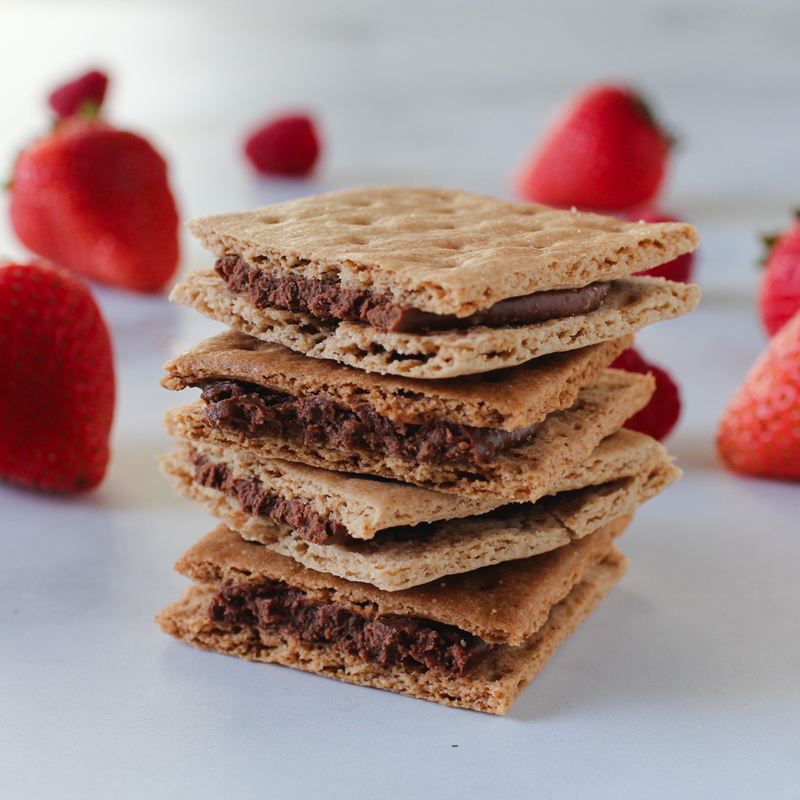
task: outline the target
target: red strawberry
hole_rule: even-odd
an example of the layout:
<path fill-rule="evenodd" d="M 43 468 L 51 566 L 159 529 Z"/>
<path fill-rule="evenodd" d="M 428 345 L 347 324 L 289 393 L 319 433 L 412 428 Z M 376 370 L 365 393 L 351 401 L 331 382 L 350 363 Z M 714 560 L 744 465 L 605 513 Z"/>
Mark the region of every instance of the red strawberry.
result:
<path fill-rule="evenodd" d="M 115 385 L 111 343 L 106 325 L 88 287 L 69 271 L 39 264 L 0 264 L 0 373 L 3 377 L 3 390 L 0 396 L 0 480 L 44 491 L 73 492 L 91 489 L 103 479 L 109 457 L 109 439 L 114 407 Z"/>
<path fill-rule="evenodd" d="M 178 212 L 168 184 L 166 162 L 143 137 L 114 128 L 102 121 L 71 117 L 57 123 L 52 134 L 32 143 L 17 160 L 12 180 L 11 220 L 18 237 L 34 253 L 91 279 L 132 290 L 152 292 L 162 289 L 176 270 L 179 256 L 178 231 Z"/>
<path fill-rule="evenodd" d="M 800 213 L 793 225 L 773 242 L 768 239 L 769 251 L 764 263 L 765 271 L 761 282 L 758 301 L 760 314 L 763 324 L 771 337 L 800 309 Z"/>
<path fill-rule="evenodd" d="M 647 405 L 626 421 L 624 427 L 647 434 L 660 441 L 665 439 L 677 423 L 682 409 L 678 387 L 666 371 L 645 361 L 633 347 L 625 351 L 611 364 L 612 368 L 644 374 L 651 373 L 657 382 L 655 392 Z"/>
<path fill-rule="evenodd" d="M 269 121 L 248 137 L 244 147 L 246 156 L 259 173 L 296 177 L 307 177 L 313 170 L 320 152 L 320 139 L 313 121 L 306 115 L 297 114 L 279 117 Z"/>
<path fill-rule="evenodd" d="M 686 283 L 690 282 L 692 275 L 694 263 L 694 251 L 680 255 L 671 261 L 646 271 L 634 274 L 664 278 L 668 280 Z M 641 206 L 625 211 L 624 218 L 632 221 L 657 222 L 679 222 L 683 220 L 675 216 L 661 212 L 651 206 Z"/>
<path fill-rule="evenodd" d="M 620 210 L 649 201 L 656 196 L 664 178 L 671 139 L 659 125 L 640 96 L 627 86 L 599 85 L 590 88 L 575 98 L 550 129 L 541 145 L 520 171 L 516 179 L 516 188 L 525 199 L 555 206 L 591 209 Z"/>
<path fill-rule="evenodd" d="M 77 113 L 87 113 L 94 116 L 98 113 L 104 99 L 108 83 L 108 76 L 102 72 L 94 70 L 58 88 L 52 92 L 48 102 L 59 118 L 67 117 Z"/>
<path fill-rule="evenodd" d="M 732 470 L 747 475 L 790 480 L 800 480 L 800 313 L 797 313 L 770 341 L 766 350 L 755 363 L 734 395 L 724 413 L 718 430 L 717 447 L 721 459 Z"/>

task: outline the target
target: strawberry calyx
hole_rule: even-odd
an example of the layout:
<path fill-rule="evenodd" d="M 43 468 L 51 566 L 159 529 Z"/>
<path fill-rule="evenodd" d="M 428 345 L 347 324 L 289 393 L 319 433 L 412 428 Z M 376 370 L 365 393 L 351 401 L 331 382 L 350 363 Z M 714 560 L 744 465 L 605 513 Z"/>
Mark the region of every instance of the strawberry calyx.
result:
<path fill-rule="evenodd" d="M 74 115 L 83 119 L 88 120 L 96 119 L 100 116 L 101 104 L 91 100 L 86 100 L 80 105 Z"/>
<path fill-rule="evenodd" d="M 764 250 L 762 256 L 759 261 L 759 267 L 766 267 L 766 263 L 772 251 L 782 235 L 779 231 L 775 233 L 761 235 L 761 242 Z"/>
<path fill-rule="evenodd" d="M 763 253 L 761 258 L 757 265 L 762 268 L 765 267 L 768 260 L 778 242 L 786 235 L 786 231 L 780 231 L 767 234 L 762 234 L 760 238 L 763 249 Z M 794 223 L 800 222 L 800 207 L 793 209 Z"/>
<path fill-rule="evenodd" d="M 630 89 L 630 98 L 634 108 L 650 127 L 657 131 L 669 150 L 676 149 L 680 143 L 680 139 L 663 124 L 656 113 L 653 110 L 651 103 L 637 90 Z"/>
<path fill-rule="evenodd" d="M 800 308 L 800 215 L 796 215 L 794 222 L 775 237 L 767 237 L 765 244 L 768 252 L 762 262 L 763 271 L 758 290 L 758 309 L 761 321 L 769 336 L 774 336 Z"/>

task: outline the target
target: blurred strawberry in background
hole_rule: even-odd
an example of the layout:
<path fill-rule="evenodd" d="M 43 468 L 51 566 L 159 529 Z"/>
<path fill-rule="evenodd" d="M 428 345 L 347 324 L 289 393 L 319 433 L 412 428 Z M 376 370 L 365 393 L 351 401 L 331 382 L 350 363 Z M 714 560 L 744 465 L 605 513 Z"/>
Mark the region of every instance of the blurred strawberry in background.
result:
<path fill-rule="evenodd" d="M 646 361 L 635 348 L 630 348 L 625 351 L 611 364 L 611 368 L 643 374 L 652 374 L 656 382 L 655 391 L 648 404 L 624 423 L 625 428 L 647 434 L 660 441 L 664 440 L 672 431 L 676 425 L 681 414 L 681 403 L 679 389 L 667 371 Z"/>
<path fill-rule="evenodd" d="M 800 481 L 800 310 L 770 340 L 766 350 L 757 360 L 732 398 L 722 417 L 717 433 L 717 450 L 724 464 L 737 473 L 753 476 Z"/>
<path fill-rule="evenodd" d="M 249 162 L 260 174 L 299 178 L 309 176 L 313 171 L 321 152 L 321 139 L 316 125 L 312 118 L 305 114 L 288 114 L 270 119 L 248 136 L 244 144 L 244 152 Z"/>
<path fill-rule="evenodd" d="M 104 477 L 109 459 L 109 439 L 114 412 L 115 382 L 111 342 L 107 326 L 87 286 L 70 271 L 40 263 L 26 264 L 4 263 L 0 267 L 0 371 L 3 377 L 3 391 L 0 395 L 0 480 L 33 489 L 55 492 L 81 492 L 97 486 Z"/>
<path fill-rule="evenodd" d="M 93 72 L 56 90 L 49 99 L 59 118 L 49 133 L 26 147 L 16 161 L 10 186 L 11 196 L 10 211 L 13 228 L 23 244 L 35 254 L 93 280 L 133 291 L 156 292 L 164 288 L 177 269 L 179 259 L 178 212 L 168 179 L 167 163 L 146 138 L 118 129 L 99 117 L 108 79 L 101 73 Z"/>
<path fill-rule="evenodd" d="M 642 96 L 630 87 L 622 85 L 602 84 L 590 87 L 576 96 L 554 121 L 533 153 L 518 172 L 514 182 L 518 192 L 524 199 L 559 207 L 575 207 L 585 210 L 617 212 L 653 201 L 657 196 L 665 178 L 672 139 L 654 116 Z"/>

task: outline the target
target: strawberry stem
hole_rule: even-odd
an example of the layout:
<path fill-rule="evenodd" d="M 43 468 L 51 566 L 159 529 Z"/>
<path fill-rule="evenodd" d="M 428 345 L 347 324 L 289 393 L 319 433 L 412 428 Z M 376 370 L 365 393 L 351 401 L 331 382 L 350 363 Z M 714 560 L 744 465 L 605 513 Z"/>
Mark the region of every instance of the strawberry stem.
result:
<path fill-rule="evenodd" d="M 79 116 L 84 119 L 89 120 L 99 119 L 101 106 L 96 101 L 87 100 L 81 104 L 76 113 L 76 116 Z"/>

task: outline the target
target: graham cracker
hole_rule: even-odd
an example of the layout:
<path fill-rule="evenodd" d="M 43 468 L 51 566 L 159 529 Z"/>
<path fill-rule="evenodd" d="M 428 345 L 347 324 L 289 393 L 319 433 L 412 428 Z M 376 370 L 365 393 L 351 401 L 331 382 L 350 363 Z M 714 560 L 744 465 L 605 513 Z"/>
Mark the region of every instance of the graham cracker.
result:
<path fill-rule="evenodd" d="M 233 479 L 258 483 L 263 490 L 288 500 L 301 502 L 322 517 L 344 525 L 352 538 L 370 540 L 383 530 L 484 514 L 506 504 L 503 499 L 447 494 L 400 482 L 327 470 L 281 459 L 270 459 L 234 446 L 221 446 L 207 442 L 195 442 L 176 437 L 177 449 L 159 458 L 160 468 L 178 494 L 198 503 L 206 512 L 216 516 L 247 537 L 262 542 L 275 537 L 272 533 L 258 533 L 262 518 L 252 516 L 221 491 L 196 482 L 192 451 L 231 471 Z M 672 462 L 665 448 L 649 436 L 623 429 L 602 440 L 586 461 L 577 465 L 550 488 L 549 494 L 563 493 L 628 477 L 641 477 L 656 464 L 670 466 Z"/>
<path fill-rule="evenodd" d="M 520 502 L 534 502 L 550 490 L 551 486 L 580 462 L 587 458 L 602 439 L 619 429 L 628 418 L 647 403 L 654 389 L 654 379 L 650 377 L 607 368 L 594 383 L 580 390 L 578 398 L 571 408 L 550 413 L 528 443 L 500 454 L 490 463 L 479 465 L 426 464 L 366 451 L 347 451 L 319 446 L 313 447 L 263 436 L 246 438 L 226 429 L 206 427 L 203 420 L 204 404 L 200 400 L 168 411 L 164 421 L 166 430 L 174 437 L 201 445 L 205 443 L 241 452 L 249 452 L 256 458 L 277 458 L 341 472 L 375 475 L 439 491 L 475 498 L 492 498 Z"/>
<path fill-rule="evenodd" d="M 288 500 L 302 502 L 319 515 L 345 525 L 350 536 L 359 539 L 370 539 L 383 529 L 480 514 L 498 507 L 504 501 L 487 497 L 479 498 L 443 493 L 395 481 L 377 479 L 324 469 L 282 459 L 265 458 L 256 453 L 233 446 L 219 446 L 209 442 L 193 442 L 177 437 L 179 449 L 159 458 L 161 469 L 177 493 L 200 504 L 203 510 L 218 516 L 238 531 L 259 529 L 261 517 L 254 517 L 242 510 L 240 504 L 215 489 L 200 485 L 194 479 L 195 469 L 190 456 L 192 450 L 231 470 L 236 479 L 259 482 L 266 490 Z"/>
<path fill-rule="evenodd" d="M 420 424 L 436 419 L 472 426 L 516 430 L 539 421 L 552 411 L 572 406 L 581 386 L 592 382 L 621 352 L 633 345 L 633 337 L 629 336 L 575 350 L 547 355 L 522 365 L 493 373 L 432 381 L 372 374 L 328 360 L 311 359 L 281 345 L 267 342 L 234 330 L 229 330 L 204 341 L 165 363 L 166 374 L 160 383 L 166 388 L 177 391 L 201 380 L 232 380 L 255 384 L 279 393 L 303 398 L 322 395 L 347 408 L 366 403 L 384 416 L 398 422 Z"/>
<path fill-rule="evenodd" d="M 434 313 L 466 316 L 506 298 L 547 290 L 580 287 L 596 281 L 612 280 L 665 263 L 695 248 L 699 238 L 695 228 L 685 223 L 633 223 L 599 215 L 553 209 L 536 204 L 508 202 L 466 192 L 442 189 L 387 186 L 352 189 L 295 200 L 247 212 L 218 215 L 188 221 L 187 228 L 216 256 L 235 254 L 266 271 L 340 282 L 344 287 L 366 289 L 390 295 L 397 303 Z"/>
<path fill-rule="evenodd" d="M 270 581 L 278 581 L 303 591 L 310 602 L 333 603 L 370 618 L 382 615 L 395 615 L 432 620 L 457 627 L 488 642 L 518 645 L 545 622 L 550 606 L 562 599 L 586 571 L 610 551 L 613 538 L 623 532 L 631 518 L 623 517 L 587 536 L 551 551 L 526 559 L 509 561 L 396 592 L 387 592 L 370 585 L 354 582 L 310 569 L 258 543 L 247 541 L 221 524 L 185 552 L 174 568 L 196 583 L 255 586 Z"/>
<path fill-rule="evenodd" d="M 188 274 L 172 291 L 169 298 L 242 332 L 266 341 L 278 343 L 311 357 L 336 361 L 368 372 L 420 379 L 443 379 L 510 368 L 550 353 L 576 349 L 630 335 L 650 324 L 679 316 L 692 310 L 699 302 L 700 294 L 697 285 L 671 282 L 660 278 L 639 277 L 615 280 L 611 285 L 606 299 L 596 311 L 534 324 L 494 328 L 480 327 L 423 334 L 382 331 L 359 322 L 323 320 L 308 314 L 254 307 L 247 297 L 230 292 L 223 280 L 212 271 L 197 271 Z"/>
<path fill-rule="evenodd" d="M 576 491 L 572 497 L 549 496 L 535 505 L 505 506 L 502 511 L 438 524 L 429 531 L 411 532 L 398 536 L 378 537 L 372 540 L 325 546 L 311 544 L 288 532 L 279 531 L 274 537 L 267 537 L 266 546 L 312 569 L 323 571 L 354 581 L 367 582 L 390 593 L 510 560 L 527 558 L 561 547 L 626 514 L 632 513 L 644 502 L 657 494 L 678 478 L 680 471 L 669 465 L 659 465 L 640 479 L 626 478 Z"/>
<path fill-rule="evenodd" d="M 462 677 L 411 667 L 383 667 L 362 662 L 331 647 L 308 644 L 275 631 L 243 626 L 232 627 L 211 621 L 206 610 L 222 579 L 253 578 L 252 566 L 279 557 L 259 545 L 249 544 L 231 534 L 214 533 L 218 541 L 195 546 L 206 550 L 206 556 L 196 554 L 178 565 L 200 584 L 189 587 L 180 600 L 166 607 L 156 619 L 165 632 L 197 647 L 250 660 L 280 664 L 356 684 L 379 688 L 457 707 L 504 715 L 524 687 L 542 668 L 554 651 L 577 627 L 624 574 L 628 562 L 608 544 L 608 536 L 622 532 L 627 520 L 622 520 L 595 540 L 591 537 L 548 554 L 485 569 L 460 579 L 473 582 L 470 588 L 452 579 L 449 599 L 436 600 L 436 586 L 390 594 L 335 579 L 296 566 L 287 558 L 280 567 L 255 571 L 279 578 L 304 588 L 311 596 L 349 604 L 355 594 L 358 613 L 409 613 L 384 611 L 386 597 L 396 600 L 402 595 L 417 594 L 428 612 L 427 619 L 456 618 L 469 621 L 478 603 L 488 619 L 504 615 L 510 601 L 519 623 L 513 628 L 532 631 L 516 644 L 501 643 Z M 520 591 L 521 608 L 515 606 L 513 592 Z M 462 600 L 461 613 L 447 614 L 447 609 L 457 608 Z M 416 604 L 411 600 L 398 606 L 409 609 Z M 526 625 L 521 622 L 525 615 L 531 616 Z M 574 551 L 583 546 L 582 554 Z"/>
<path fill-rule="evenodd" d="M 662 446 L 645 435 L 624 431 L 609 438 L 618 440 L 605 448 L 611 457 L 604 465 L 602 455 L 594 458 L 595 473 L 584 488 L 553 494 L 534 504 L 511 504 L 480 515 L 378 532 L 372 539 L 317 546 L 302 539 L 289 529 L 266 518 L 250 516 L 237 502 L 216 490 L 198 485 L 192 480 L 191 463 L 181 459 L 181 450 L 172 454 L 161 465 L 177 492 L 190 499 L 248 540 L 256 541 L 312 569 L 371 584 L 387 591 L 396 591 L 507 560 L 525 558 L 559 547 L 583 536 L 624 515 L 634 512 L 642 503 L 664 490 L 681 475 Z M 616 473 L 614 452 L 627 438 L 631 451 L 625 470 Z M 408 504 L 431 493 L 407 486 Z M 348 495 L 357 496 L 359 492 L 354 485 Z M 367 493 L 385 484 L 364 488 Z M 418 516 L 425 517 L 423 502 Z M 352 479 L 363 486 L 368 481 Z M 349 522 L 355 514 L 345 516 Z"/>

